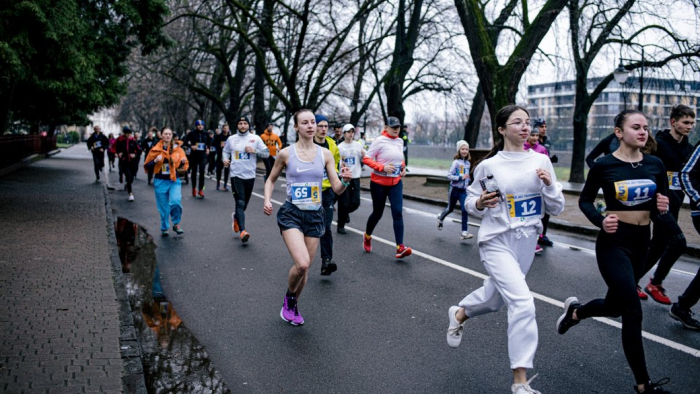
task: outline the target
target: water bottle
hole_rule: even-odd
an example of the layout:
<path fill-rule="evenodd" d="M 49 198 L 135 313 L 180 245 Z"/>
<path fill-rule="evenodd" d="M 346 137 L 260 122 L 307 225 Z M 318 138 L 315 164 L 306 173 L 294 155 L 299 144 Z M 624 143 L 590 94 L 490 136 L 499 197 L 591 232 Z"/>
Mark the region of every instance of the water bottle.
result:
<path fill-rule="evenodd" d="M 490 193 L 496 192 L 500 202 L 502 200 L 502 195 L 501 195 L 497 181 L 492 174 L 488 174 L 486 177 L 480 180 L 481 185 L 482 189 Z"/>

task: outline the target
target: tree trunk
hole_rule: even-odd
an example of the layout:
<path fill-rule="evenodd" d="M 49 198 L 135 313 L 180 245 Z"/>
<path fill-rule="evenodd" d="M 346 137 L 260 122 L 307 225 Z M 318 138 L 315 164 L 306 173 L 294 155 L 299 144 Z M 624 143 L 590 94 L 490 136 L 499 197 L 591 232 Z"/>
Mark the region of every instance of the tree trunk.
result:
<path fill-rule="evenodd" d="M 464 128 L 464 140 L 467 141 L 472 149 L 476 147 L 482 118 L 485 107 L 485 101 L 483 92 L 481 88 L 481 83 L 477 87 L 471 110 L 469 114 L 468 120 Z"/>
<path fill-rule="evenodd" d="M 262 133 L 266 127 L 268 122 L 267 113 L 265 109 L 265 77 L 263 67 L 263 60 L 256 56 L 253 105 L 253 123 L 258 134 Z M 272 0 L 264 0 L 261 22 L 263 26 L 272 26 L 273 22 L 272 18 L 274 3 Z M 264 34 L 260 34 L 258 40 L 258 46 L 263 53 L 266 53 L 268 49 L 268 44 Z"/>

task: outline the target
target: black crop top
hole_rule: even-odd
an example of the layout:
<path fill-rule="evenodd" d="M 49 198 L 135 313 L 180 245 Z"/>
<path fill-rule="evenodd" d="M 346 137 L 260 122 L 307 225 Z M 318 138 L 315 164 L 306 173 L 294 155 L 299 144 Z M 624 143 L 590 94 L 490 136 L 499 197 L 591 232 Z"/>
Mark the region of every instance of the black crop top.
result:
<path fill-rule="evenodd" d="M 597 160 L 590 170 L 579 199 L 579 208 L 593 224 L 601 228 L 604 217 L 597 210 L 594 203 L 598 190 L 602 188 L 607 211 L 650 211 L 655 217 L 658 212 L 656 206 L 656 193 L 667 195 L 668 179 L 663 163 L 656 157 L 644 154 L 639 166 L 633 168 L 631 164 L 620 160 L 611 154 Z"/>

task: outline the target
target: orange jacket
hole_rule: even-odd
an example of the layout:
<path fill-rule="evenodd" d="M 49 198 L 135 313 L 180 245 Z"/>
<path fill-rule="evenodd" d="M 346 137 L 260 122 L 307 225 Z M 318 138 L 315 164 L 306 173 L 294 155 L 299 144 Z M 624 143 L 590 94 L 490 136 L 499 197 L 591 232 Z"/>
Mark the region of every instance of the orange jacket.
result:
<path fill-rule="evenodd" d="M 268 148 L 271 156 L 277 156 L 277 143 L 281 150 L 282 144 L 281 140 L 278 135 L 274 133 L 267 129 L 260 135 L 260 139 L 261 138 Z"/>
<path fill-rule="evenodd" d="M 148 172 L 147 164 L 155 160 L 158 155 L 163 155 L 163 160 L 156 163 L 153 169 L 154 173 L 159 173 L 161 170 L 162 164 L 166 161 L 170 162 L 170 179 L 174 182 L 177 178 L 176 170 L 181 167 L 186 170 L 190 167 L 184 151 L 181 147 L 182 141 L 174 141 L 172 146 L 171 153 L 163 149 L 163 141 L 161 140 L 149 151 L 148 155 L 144 161 L 144 168 L 145 172 Z M 182 161 L 184 158 L 184 164 Z"/>

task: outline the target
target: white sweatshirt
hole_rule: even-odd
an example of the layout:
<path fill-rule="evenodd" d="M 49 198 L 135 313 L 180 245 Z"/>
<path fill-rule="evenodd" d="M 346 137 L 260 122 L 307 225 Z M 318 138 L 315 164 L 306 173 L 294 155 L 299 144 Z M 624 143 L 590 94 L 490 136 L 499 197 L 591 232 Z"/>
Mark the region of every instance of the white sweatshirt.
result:
<path fill-rule="evenodd" d="M 223 160 L 230 160 L 230 176 L 245 179 L 253 179 L 255 176 L 257 157 L 265 158 L 269 156 L 269 149 L 259 136 L 247 132 L 243 133 L 238 132 L 228 138 L 223 149 Z M 252 147 L 256 150 L 254 154 L 245 153 L 245 147 Z"/>
<path fill-rule="evenodd" d="M 483 161 L 474 169 L 474 182 L 467 188 L 468 194 L 466 205 L 468 213 L 482 218 L 481 226 L 478 235 L 478 242 L 485 242 L 508 230 L 531 226 L 535 226 L 539 234 L 542 229 L 541 219 L 545 213 L 557 215 L 563 211 L 565 203 L 561 185 L 557 180 L 550 159 L 546 156 L 532 151 L 520 152 L 508 152 L 500 151 L 493 157 Z M 482 192 L 479 180 L 486 178 L 488 174 L 492 174 L 498 183 L 498 187 L 504 199 L 497 207 L 480 210 L 476 209 L 476 202 Z M 548 187 L 538 177 L 535 171 L 539 168 L 548 171 L 552 179 L 552 184 Z"/>
<path fill-rule="evenodd" d="M 363 152 L 364 150 L 361 145 L 357 142 L 353 141 L 349 144 L 344 141 L 338 144 L 338 149 L 340 153 L 341 157 L 341 161 L 345 162 L 345 165 L 351 170 L 353 179 L 361 177 L 362 168 L 361 167 L 361 163 L 363 156 Z"/>

